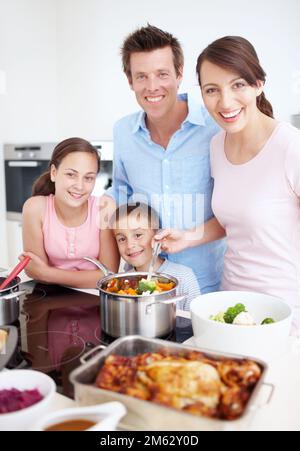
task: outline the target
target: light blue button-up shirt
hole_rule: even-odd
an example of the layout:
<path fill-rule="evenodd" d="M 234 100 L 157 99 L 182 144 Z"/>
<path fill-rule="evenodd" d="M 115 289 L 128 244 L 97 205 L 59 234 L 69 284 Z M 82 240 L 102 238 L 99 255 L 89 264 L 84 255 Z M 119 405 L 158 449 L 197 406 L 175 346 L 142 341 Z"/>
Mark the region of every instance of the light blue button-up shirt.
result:
<path fill-rule="evenodd" d="M 180 94 L 180 100 L 188 102 L 188 114 L 181 126 L 172 136 L 166 149 L 152 141 L 149 131 L 146 126 L 144 112 L 136 113 L 123 118 L 116 123 L 114 129 L 114 152 L 113 187 L 106 192 L 115 198 L 118 204 L 141 201 L 150 204 L 159 213 L 161 221 L 161 228 L 189 229 L 213 217 L 211 202 L 213 183 L 210 172 L 209 147 L 211 139 L 220 129 L 210 117 L 204 107 L 189 100 L 186 94 Z M 167 256 L 170 261 L 191 267 L 195 273 L 202 293 L 218 290 L 222 271 L 225 245 L 222 240 L 189 249 L 182 252 Z"/>

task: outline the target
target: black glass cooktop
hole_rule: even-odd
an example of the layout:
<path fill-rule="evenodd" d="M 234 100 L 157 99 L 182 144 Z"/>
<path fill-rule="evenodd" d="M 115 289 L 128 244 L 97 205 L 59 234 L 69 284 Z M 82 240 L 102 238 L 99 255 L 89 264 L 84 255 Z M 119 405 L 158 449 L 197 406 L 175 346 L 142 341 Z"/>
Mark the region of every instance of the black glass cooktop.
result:
<path fill-rule="evenodd" d="M 16 351 L 7 368 L 29 368 L 41 371 L 52 377 L 56 381 L 58 392 L 73 398 L 73 387 L 69 380 L 69 375 L 71 371 L 80 365 L 80 358 L 88 351 L 100 344 L 108 345 L 115 339 L 102 332 L 100 327 L 99 296 L 93 295 L 59 286 L 41 284 L 34 281 L 30 281 L 22 284 L 20 288 L 26 290 L 27 294 L 21 299 L 19 320 L 14 324 L 19 330 L 19 343 Z M 192 330 L 191 321 L 177 316 L 175 331 L 164 339 L 181 343 L 192 336 Z"/>

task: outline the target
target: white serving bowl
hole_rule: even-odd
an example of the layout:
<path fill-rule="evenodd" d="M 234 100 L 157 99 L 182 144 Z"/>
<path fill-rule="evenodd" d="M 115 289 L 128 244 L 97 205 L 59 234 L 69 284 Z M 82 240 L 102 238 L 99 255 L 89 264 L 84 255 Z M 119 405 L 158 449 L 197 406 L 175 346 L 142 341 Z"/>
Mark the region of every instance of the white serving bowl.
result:
<path fill-rule="evenodd" d="M 251 292 L 233 291 L 221 291 L 203 295 L 196 298 L 191 302 L 191 315 L 194 338 L 197 346 L 218 352 L 231 353 L 254 357 L 269 361 L 283 354 L 286 350 L 288 337 L 290 333 L 292 320 L 292 311 L 288 304 L 278 298 L 263 294 Z M 247 310 L 252 316 L 258 325 L 256 326 L 241 326 L 230 324 L 216 322 L 209 319 L 210 316 L 226 310 L 238 303 L 244 304 Z M 270 317 L 274 319 L 276 323 L 265 325 L 259 325 L 263 320 Z"/>
<path fill-rule="evenodd" d="M 21 410 L 4 414 L 0 414 L 0 431 L 22 431 L 30 429 L 37 419 L 46 414 L 49 404 L 52 400 L 56 391 L 56 386 L 53 380 L 45 374 L 38 371 L 30 370 L 9 370 L 0 373 L 0 390 L 14 388 L 20 390 L 27 390 L 38 389 L 43 397 L 42 400 L 31 406 Z"/>
<path fill-rule="evenodd" d="M 79 407 L 64 409 L 48 415 L 36 423 L 34 430 L 43 431 L 52 426 L 66 421 L 79 420 L 87 420 L 97 423 L 95 425 L 85 431 L 114 431 L 121 418 L 125 415 L 127 411 L 124 405 L 119 402 L 111 402 L 85 407 Z"/>

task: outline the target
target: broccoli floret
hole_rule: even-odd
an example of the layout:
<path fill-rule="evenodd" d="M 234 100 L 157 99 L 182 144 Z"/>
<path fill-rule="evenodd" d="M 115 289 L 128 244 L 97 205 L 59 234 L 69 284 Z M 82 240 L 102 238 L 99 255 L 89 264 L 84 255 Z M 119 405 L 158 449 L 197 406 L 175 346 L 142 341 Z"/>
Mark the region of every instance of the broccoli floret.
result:
<path fill-rule="evenodd" d="M 224 317 L 225 323 L 232 324 L 236 316 L 242 312 L 246 312 L 246 307 L 242 304 L 238 303 L 240 304 L 237 304 L 233 307 L 227 308 L 229 309 L 225 312 Z"/>
<path fill-rule="evenodd" d="M 218 322 L 225 323 L 224 316 L 224 312 L 219 312 L 219 313 L 215 315 L 211 315 L 209 318 L 210 320 Z"/>
<path fill-rule="evenodd" d="M 268 318 L 264 319 L 261 323 L 261 325 L 270 324 L 276 323 L 274 322 L 276 321 L 272 318 Z"/>
<path fill-rule="evenodd" d="M 154 281 L 148 281 L 145 279 L 141 279 L 143 280 L 139 281 L 138 288 L 138 292 L 139 294 L 143 294 L 145 292 L 150 292 L 151 295 L 156 289 L 156 282 Z"/>

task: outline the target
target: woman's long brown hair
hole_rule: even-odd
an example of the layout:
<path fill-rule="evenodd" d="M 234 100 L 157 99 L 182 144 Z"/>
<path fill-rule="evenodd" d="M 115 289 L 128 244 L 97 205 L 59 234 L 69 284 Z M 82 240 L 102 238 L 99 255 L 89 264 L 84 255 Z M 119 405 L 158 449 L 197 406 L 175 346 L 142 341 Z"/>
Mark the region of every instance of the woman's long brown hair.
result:
<path fill-rule="evenodd" d="M 90 154 L 95 155 L 97 162 L 98 167 L 96 172 L 100 172 L 100 157 L 96 149 L 87 141 L 81 138 L 69 138 L 59 143 L 55 148 L 48 166 L 48 170 L 41 175 L 34 183 L 32 190 L 32 195 L 35 196 L 39 195 L 46 196 L 51 194 L 55 194 L 55 183 L 51 181 L 51 167 L 53 164 L 57 170 L 58 168 L 64 158 L 68 155 L 73 152 L 81 152 Z"/>
<path fill-rule="evenodd" d="M 239 36 L 226 36 L 215 41 L 205 48 L 198 57 L 196 69 L 200 87 L 201 87 L 201 78 L 200 73 L 201 67 L 204 61 L 208 61 L 218 66 L 236 73 L 242 78 L 251 86 L 256 86 L 258 79 L 264 83 L 265 83 L 266 75 L 260 64 L 257 54 L 252 44 L 247 40 Z M 263 113 L 272 118 L 274 117 L 272 105 L 266 98 L 264 93 L 257 97 L 257 108 Z"/>

